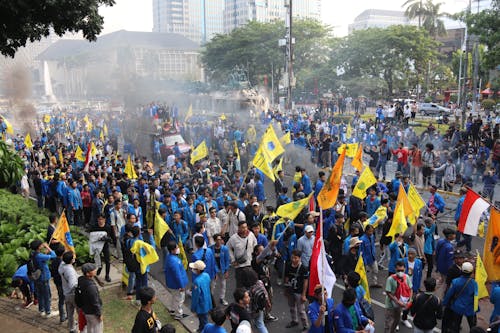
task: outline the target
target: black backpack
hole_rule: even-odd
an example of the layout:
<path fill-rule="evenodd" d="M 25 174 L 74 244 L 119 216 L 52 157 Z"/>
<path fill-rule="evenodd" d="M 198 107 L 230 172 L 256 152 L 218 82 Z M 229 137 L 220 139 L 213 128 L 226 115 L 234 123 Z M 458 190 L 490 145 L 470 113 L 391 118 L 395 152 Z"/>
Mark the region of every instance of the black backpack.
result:
<path fill-rule="evenodd" d="M 35 281 L 39 279 L 41 275 L 42 272 L 40 268 L 36 265 L 35 261 L 35 257 L 36 253 L 34 251 L 30 256 L 30 257 L 27 263 L 27 274 L 29 279 L 33 281 Z"/>
<path fill-rule="evenodd" d="M 140 265 L 135 256 L 130 250 L 129 246 L 128 245 L 130 239 L 126 239 L 124 242 L 123 247 L 123 260 L 125 264 L 128 271 L 131 272 L 138 272 L 140 269 Z"/>
<path fill-rule="evenodd" d="M 262 310 L 266 308 L 267 302 L 266 291 L 264 285 L 260 283 L 256 283 L 250 290 L 251 302 L 251 308 L 252 312 L 257 312 Z"/>
<path fill-rule="evenodd" d="M 78 308 L 82 308 L 84 302 L 84 298 L 82 292 L 82 290 L 79 284 L 77 284 L 74 289 L 74 297 L 75 303 Z"/>

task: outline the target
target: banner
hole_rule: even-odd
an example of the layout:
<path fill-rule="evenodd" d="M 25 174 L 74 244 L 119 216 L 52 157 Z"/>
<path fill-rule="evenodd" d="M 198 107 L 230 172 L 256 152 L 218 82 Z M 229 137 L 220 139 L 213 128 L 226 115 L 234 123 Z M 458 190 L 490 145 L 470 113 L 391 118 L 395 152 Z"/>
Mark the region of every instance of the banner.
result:
<path fill-rule="evenodd" d="M 203 140 L 191 153 L 191 157 L 190 161 L 191 165 L 194 165 L 194 163 L 208 156 L 208 148 L 207 148 L 205 140 Z"/>

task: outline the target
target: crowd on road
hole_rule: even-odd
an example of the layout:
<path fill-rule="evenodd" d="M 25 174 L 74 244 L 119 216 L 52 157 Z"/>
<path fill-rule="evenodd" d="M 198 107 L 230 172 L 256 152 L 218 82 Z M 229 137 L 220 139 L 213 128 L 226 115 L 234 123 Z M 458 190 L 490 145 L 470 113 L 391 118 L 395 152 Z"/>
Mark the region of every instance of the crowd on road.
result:
<path fill-rule="evenodd" d="M 102 304 L 94 277 L 101 275 L 104 265 L 104 280 L 108 283 L 112 256 L 124 262 L 128 276 L 127 297 L 141 306 L 131 332 L 169 332 L 173 328 L 169 324 L 162 328 L 153 311 L 154 291 L 148 287 L 148 272 L 134 256 L 138 246 L 145 244 L 162 254 L 166 286 L 172 294 L 169 310 L 175 319 L 185 319 L 182 306 L 189 296 L 191 311 L 198 317 L 200 333 L 225 332 L 224 321 L 229 320 L 232 332 L 267 332 L 266 323 L 277 320 L 273 313 L 273 289 L 285 292 L 291 315 L 285 328 L 297 327 L 310 332 L 374 332 L 375 322 L 384 320 L 385 332 L 396 332 L 400 324 L 420 332 L 431 332 L 441 320 L 443 332 L 461 332 L 462 317 L 466 317 L 471 331 L 475 329 L 477 309 L 474 302 L 478 286 L 472 275 L 474 256 L 471 252 L 471 237 L 449 227 L 438 228 L 446 203 L 437 190 L 442 188 L 451 192 L 459 188 L 461 198 L 453 217 L 457 223 L 466 192 L 480 181 L 482 195 L 493 201 L 500 167 L 500 121 L 467 116 L 464 129 L 452 122 L 443 134 L 431 123 L 419 136 L 411 125 L 412 105 L 379 106 L 372 120 L 359 116 L 338 117 L 327 109 L 302 108 L 293 113 L 265 111 L 253 118 L 251 124 L 232 123 L 219 118 L 205 134 L 200 125 L 180 122 L 178 114 L 154 102 L 143 108 L 143 115 L 153 123 L 168 121 L 196 147 L 204 138 L 209 148 L 209 155 L 191 166 L 189 153 L 183 153 L 176 144 L 165 162 L 136 155 L 131 170 L 125 157 L 117 152 L 118 121 L 109 126 L 116 129 L 105 135 L 106 121 L 91 117 L 67 119 L 60 113 L 38 122 L 31 148 L 20 134 L 11 138 L 13 145 L 25 162 L 27 175 L 40 208 L 47 208 L 53 213 L 47 235 L 47 243 L 33 241 L 31 261 L 20 267 L 13 278 L 13 284 L 25 294 L 27 307 L 34 303 L 33 290 L 41 316 L 51 316 L 49 280 L 53 280 L 58 289 L 60 322 L 67 321 L 70 332 L 87 327 L 87 332 L 103 332 Z M 315 199 L 327 181 L 328 169 L 336 163 L 342 144 L 361 143 L 378 182 L 368 189 L 364 200 L 351 195 L 359 176 L 355 175 L 350 186 L 343 176 L 336 205 L 322 212 L 307 204 L 293 221 L 279 218 L 275 213 L 280 206 L 312 195 Z M 290 135 L 291 143 L 306 154 L 303 165 L 297 165 L 291 181 L 285 178 L 286 169 L 276 169 L 273 193 L 265 192 L 265 173 L 249 164 L 258 147 L 260 134 L 269 124 Z M 83 276 L 78 277 L 73 265 L 73 257 L 52 234 L 63 210 L 70 224 L 87 229 L 94 262 L 82 265 Z M 423 186 L 430 196 L 416 223 L 403 234 L 387 235 L 392 226 L 400 183 L 406 192 L 411 183 Z M 320 219 L 326 252 L 335 275 L 347 287 L 341 299 L 331 299 L 324 285 L 309 286 L 309 267 Z M 372 288 L 384 288 L 386 319 L 376 318 L 364 295 Z M 496 306 L 490 321 L 495 322 L 500 314 L 500 286 L 493 285 L 490 300 Z M 360 255 L 363 259 L 370 285 L 362 287 L 360 275 L 354 270 Z M 155 241 L 156 213 L 170 230 Z M 377 226 L 365 223 L 383 206 L 387 213 Z M 237 281 L 233 295 L 226 295 L 227 279 Z M 387 173 L 386 163 L 398 164 L 393 178 Z M 379 270 L 388 271 L 387 281 L 378 281 Z M 324 170 L 306 168 L 313 163 Z M 74 315 L 75 309 L 79 310 L 78 321 Z M 189 263 L 182 262 L 186 253 Z"/>

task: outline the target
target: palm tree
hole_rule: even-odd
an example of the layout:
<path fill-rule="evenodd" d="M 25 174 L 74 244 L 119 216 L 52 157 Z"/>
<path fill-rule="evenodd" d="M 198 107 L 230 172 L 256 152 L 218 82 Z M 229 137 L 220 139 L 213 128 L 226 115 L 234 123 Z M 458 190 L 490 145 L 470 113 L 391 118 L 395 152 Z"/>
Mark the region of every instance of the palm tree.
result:
<path fill-rule="evenodd" d="M 425 8 L 422 0 L 407 0 L 403 5 L 403 7 L 406 7 L 405 14 L 410 20 L 415 18 L 418 17 L 418 27 L 420 28 L 422 25 L 422 18 L 425 14 Z"/>
<path fill-rule="evenodd" d="M 440 11 L 440 8 L 443 3 L 438 3 L 434 4 L 431 0 L 427 0 L 424 6 L 425 10 L 425 15 L 423 21 L 423 26 L 429 33 L 432 37 L 436 38 L 437 36 L 441 36 L 446 35 L 446 31 L 442 17 L 449 16 L 448 14 Z"/>

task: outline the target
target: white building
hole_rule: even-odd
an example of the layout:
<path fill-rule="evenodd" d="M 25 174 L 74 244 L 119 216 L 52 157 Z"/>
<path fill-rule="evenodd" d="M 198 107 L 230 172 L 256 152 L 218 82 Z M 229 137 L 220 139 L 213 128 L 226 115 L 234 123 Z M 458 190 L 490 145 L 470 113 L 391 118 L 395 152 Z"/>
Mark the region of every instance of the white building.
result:
<path fill-rule="evenodd" d="M 393 25 L 415 25 L 418 23 L 413 20 L 411 21 L 406 17 L 404 11 L 383 10 L 379 9 L 367 9 L 360 14 L 355 18 L 353 23 L 348 25 L 348 33 L 350 34 L 356 30 L 362 30 L 370 28 L 386 28 Z"/>

